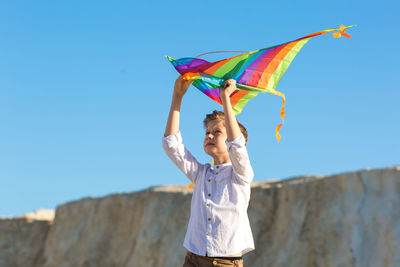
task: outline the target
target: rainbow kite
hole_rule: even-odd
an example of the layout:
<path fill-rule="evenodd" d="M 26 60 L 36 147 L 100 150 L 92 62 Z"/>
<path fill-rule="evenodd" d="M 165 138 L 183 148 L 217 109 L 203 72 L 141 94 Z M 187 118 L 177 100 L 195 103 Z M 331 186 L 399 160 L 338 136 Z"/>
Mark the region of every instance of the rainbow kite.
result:
<path fill-rule="evenodd" d="M 276 127 L 276 135 L 279 142 L 280 138 L 279 131 L 283 123 L 285 112 L 284 108 L 285 102 L 285 97 L 283 93 L 275 90 L 276 86 L 294 58 L 303 46 L 313 37 L 327 33 L 336 32 L 332 35 L 336 38 L 342 36 L 349 38 L 352 37 L 346 33 L 346 29 L 355 25 L 345 27 L 342 25 L 336 29 L 329 29 L 304 36 L 293 41 L 249 52 L 225 59 L 214 62 L 209 62 L 205 60 L 197 58 L 183 58 L 176 60 L 167 56 L 168 60 L 172 63 L 176 70 L 188 80 L 193 80 L 192 84 L 205 94 L 218 103 L 222 105 L 220 98 L 219 91 L 224 81 L 231 78 L 237 81 L 237 90 L 231 94 L 230 99 L 235 114 L 239 114 L 250 99 L 254 97 L 260 92 L 264 93 L 267 92 L 272 94 L 281 96 L 283 101 L 281 112 L 282 123 Z M 239 52 L 237 51 L 218 51 L 209 53 L 230 52 Z"/>

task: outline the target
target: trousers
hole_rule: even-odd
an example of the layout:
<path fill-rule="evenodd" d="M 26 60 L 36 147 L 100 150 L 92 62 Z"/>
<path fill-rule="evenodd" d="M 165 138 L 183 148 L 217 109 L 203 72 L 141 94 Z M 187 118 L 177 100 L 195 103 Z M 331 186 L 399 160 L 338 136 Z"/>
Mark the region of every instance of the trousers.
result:
<path fill-rule="evenodd" d="M 188 251 L 185 257 L 185 263 L 184 261 L 183 267 L 226 267 L 230 266 L 237 267 L 243 267 L 243 259 L 224 259 L 213 257 L 203 256 L 192 253 Z"/>

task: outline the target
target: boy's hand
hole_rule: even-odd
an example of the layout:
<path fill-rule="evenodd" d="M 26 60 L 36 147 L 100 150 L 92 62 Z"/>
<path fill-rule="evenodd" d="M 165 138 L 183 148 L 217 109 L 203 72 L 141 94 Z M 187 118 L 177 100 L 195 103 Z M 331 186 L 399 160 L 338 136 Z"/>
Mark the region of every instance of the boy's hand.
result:
<path fill-rule="evenodd" d="M 222 88 L 220 88 L 220 93 L 221 101 L 224 97 L 226 99 L 229 99 L 230 95 L 236 90 L 237 90 L 236 85 L 236 80 L 232 79 L 227 79 L 223 84 Z"/>
<path fill-rule="evenodd" d="M 178 96 L 183 97 L 183 96 L 187 91 L 192 81 L 183 79 L 183 76 L 181 75 L 176 79 L 174 89 L 174 95 Z"/>

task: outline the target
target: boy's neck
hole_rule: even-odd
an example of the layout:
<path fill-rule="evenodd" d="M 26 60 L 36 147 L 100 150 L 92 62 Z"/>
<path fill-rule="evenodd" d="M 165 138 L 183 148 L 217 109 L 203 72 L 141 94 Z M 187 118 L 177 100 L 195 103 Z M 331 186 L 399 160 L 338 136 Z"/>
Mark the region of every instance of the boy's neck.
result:
<path fill-rule="evenodd" d="M 218 165 L 231 162 L 230 157 L 229 159 L 229 155 L 222 155 L 220 156 L 215 156 L 213 157 L 214 161 L 214 164 L 217 165 Z"/>

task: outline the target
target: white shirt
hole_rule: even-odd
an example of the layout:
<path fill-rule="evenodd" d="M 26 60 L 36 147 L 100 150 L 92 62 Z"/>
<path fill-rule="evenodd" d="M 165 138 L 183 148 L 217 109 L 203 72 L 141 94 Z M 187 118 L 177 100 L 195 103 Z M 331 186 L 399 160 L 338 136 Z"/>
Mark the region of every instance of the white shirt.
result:
<path fill-rule="evenodd" d="M 184 242 L 184 247 L 191 252 L 203 256 L 207 255 L 212 257 L 225 256 L 248 252 L 255 249 L 253 238 L 247 213 L 251 190 L 250 185 L 254 175 L 248 156 L 244 136 L 240 136 L 231 142 L 226 142 L 231 163 L 220 164 L 211 169 L 211 164 L 200 164 L 183 145 L 181 134 L 177 133 L 162 138 L 163 147 L 168 156 L 183 173 L 195 184 L 192 196 L 190 218 Z"/>

